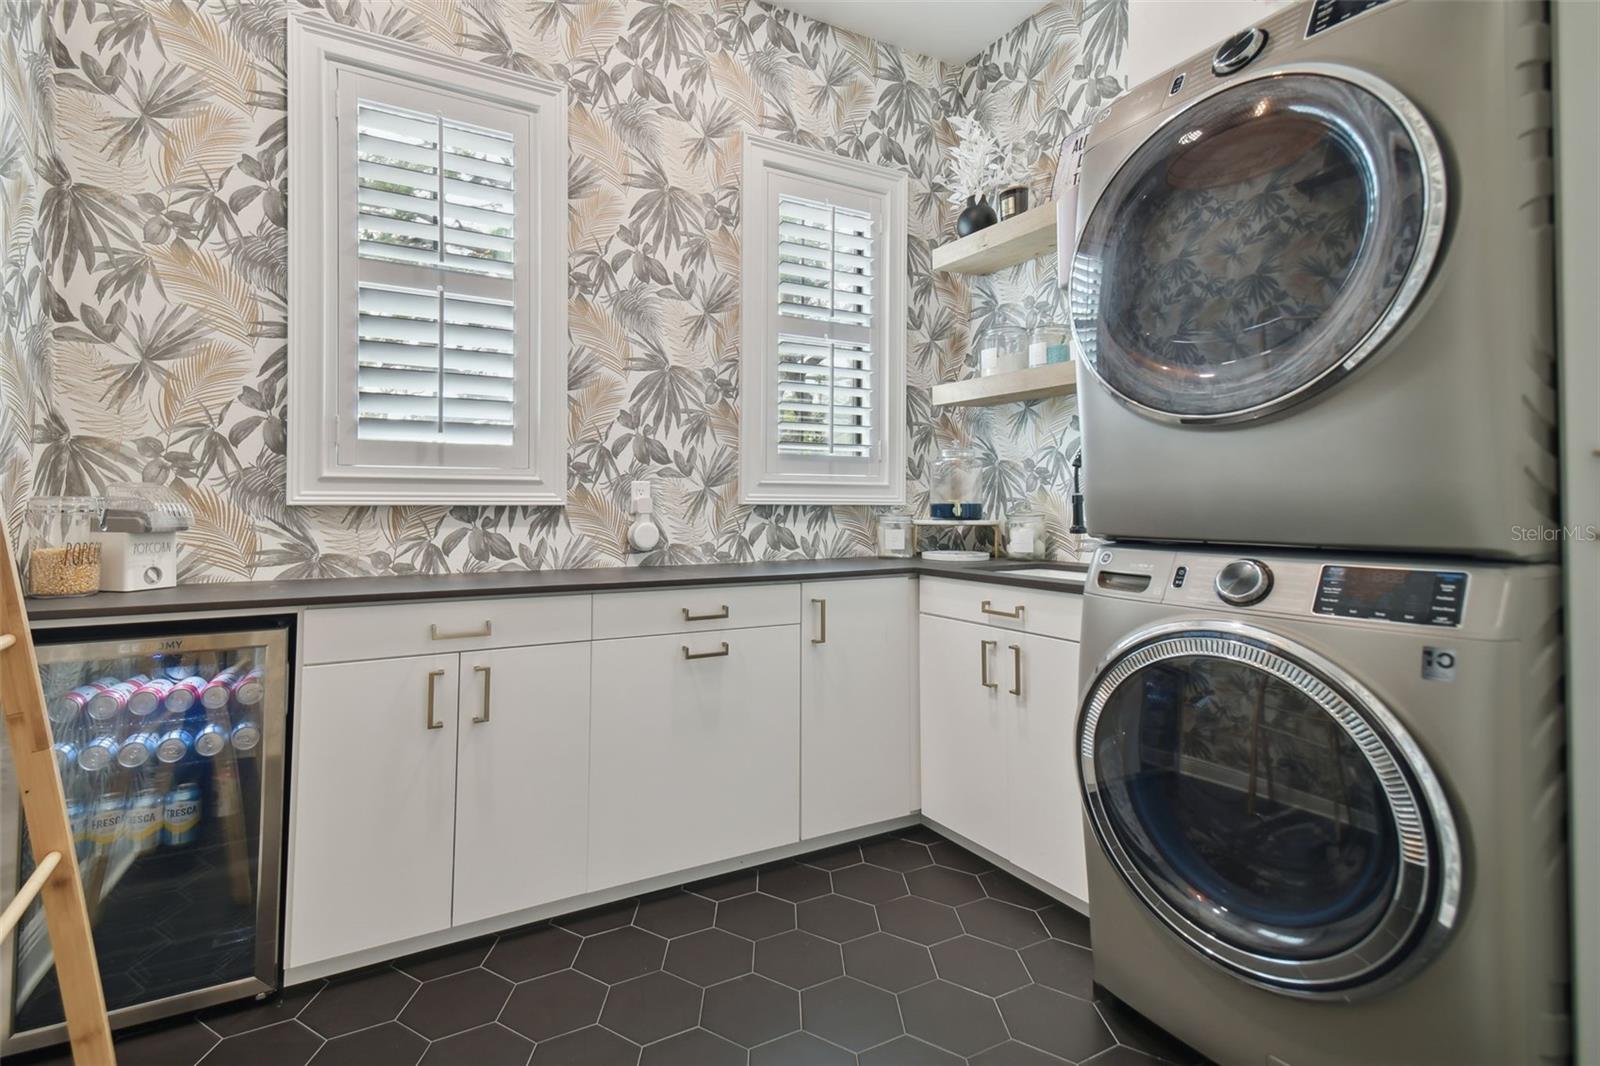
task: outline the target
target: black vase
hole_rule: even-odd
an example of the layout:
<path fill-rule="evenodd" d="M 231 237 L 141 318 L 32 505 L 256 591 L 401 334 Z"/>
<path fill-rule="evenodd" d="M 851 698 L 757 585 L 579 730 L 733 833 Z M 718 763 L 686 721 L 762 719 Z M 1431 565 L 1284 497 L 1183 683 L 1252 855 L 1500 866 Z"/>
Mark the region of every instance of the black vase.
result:
<path fill-rule="evenodd" d="M 995 224 L 997 220 L 995 213 L 985 200 L 973 196 L 968 198 L 967 204 L 956 221 L 956 231 L 958 236 L 964 237 Z"/>

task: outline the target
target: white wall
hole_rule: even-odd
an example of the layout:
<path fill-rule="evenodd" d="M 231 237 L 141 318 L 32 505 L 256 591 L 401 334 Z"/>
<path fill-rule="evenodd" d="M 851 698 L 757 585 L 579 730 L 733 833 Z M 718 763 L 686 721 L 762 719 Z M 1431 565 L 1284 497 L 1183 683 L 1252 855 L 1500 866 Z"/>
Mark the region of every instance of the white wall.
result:
<path fill-rule="evenodd" d="M 1131 87 L 1151 78 L 1190 56 L 1213 48 L 1230 34 L 1264 18 L 1293 0 L 1131 0 L 1129 11 L 1129 40 L 1126 72 Z"/>

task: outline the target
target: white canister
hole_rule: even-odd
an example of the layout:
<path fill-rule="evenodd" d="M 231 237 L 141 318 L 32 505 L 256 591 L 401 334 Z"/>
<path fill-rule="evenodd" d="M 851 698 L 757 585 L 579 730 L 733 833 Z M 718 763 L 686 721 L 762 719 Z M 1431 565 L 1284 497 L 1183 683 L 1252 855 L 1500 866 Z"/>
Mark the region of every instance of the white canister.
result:
<path fill-rule="evenodd" d="M 100 587 L 102 591 L 134 591 L 146 589 L 175 587 L 176 581 L 177 559 L 177 534 L 173 532 L 154 533 L 98 532 L 97 537 L 101 545 L 101 568 Z"/>

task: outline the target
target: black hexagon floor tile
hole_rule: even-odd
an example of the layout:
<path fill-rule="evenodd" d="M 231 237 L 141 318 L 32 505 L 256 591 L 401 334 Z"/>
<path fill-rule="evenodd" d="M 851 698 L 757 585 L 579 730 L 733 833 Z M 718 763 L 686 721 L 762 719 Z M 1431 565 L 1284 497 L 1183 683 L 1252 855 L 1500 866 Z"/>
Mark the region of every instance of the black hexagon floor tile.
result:
<path fill-rule="evenodd" d="M 1094 997 L 1092 959 L 1090 951 L 1075 945 L 1052 939 L 1022 949 L 1021 957 L 1033 982 L 1087 1000 Z"/>
<path fill-rule="evenodd" d="M 493 945 L 495 937 L 484 937 L 458 944 L 447 945 L 408 956 L 394 962 L 395 967 L 422 981 L 426 981 L 456 973 L 479 966 Z"/>
<path fill-rule="evenodd" d="M 898 838 L 890 838 L 862 844 L 863 861 L 882 867 L 902 872 L 918 869 L 932 864 L 933 860 L 927 845 Z"/>
<path fill-rule="evenodd" d="M 420 982 L 406 973 L 389 968 L 364 971 L 332 980 L 298 1016 L 301 1021 L 324 1038 L 332 1038 L 396 1019 L 420 986 Z"/>
<path fill-rule="evenodd" d="M 993 999 L 945 981 L 933 981 L 901 993 L 899 1000 L 906 1031 L 911 1035 L 963 1057 L 969 1056 L 1007 1039 L 1008 1033 Z"/>
<path fill-rule="evenodd" d="M 843 974 L 841 952 L 838 944 L 807 932 L 793 930 L 757 942 L 755 950 L 755 972 L 796 989 L 802 989 Z"/>
<path fill-rule="evenodd" d="M 748 939 L 717 929 L 708 929 L 675 939 L 670 943 L 663 965 L 664 970 L 699 985 L 708 986 L 751 972 L 753 963 L 753 945 Z"/>
<path fill-rule="evenodd" d="M 400 1022 L 432 1041 L 496 1020 L 514 987 L 503 978 L 482 969 L 473 969 L 424 982 L 398 1017 Z"/>
<path fill-rule="evenodd" d="M 1000 997 L 997 1002 L 1010 1034 L 1015 1039 L 1073 1062 L 1082 1062 L 1118 1042 L 1092 1004 L 1038 985 L 1030 985 Z"/>
<path fill-rule="evenodd" d="M 952 842 L 944 841 L 929 846 L 930 855 L 937 865 L 977 875 L 993 869 L 993 865 L 987 861 Z"/>
<path fill-rule="evenodd" d="M 459 1066 L 468 1062 L 475 1066 L 524 1066 L 534 1049 L 534 1044 L 518 1034 L 498 1024 L 492 1023 L 432 1042 L 421 1060 L 421 1066 Z"/>
<path fill-rule="evenodd" d="M 948 1051 L 935 1047 L 909 1035 L 905 1035 L 862 1053 L 858 1058 L 859 1066 L 964 1066 L 964 1059 Z"/>
<path fill-rule="evenodd" d="M 596 1023 L 608 992 L 608 985 L 573 970 L 565 970 L 520 984 L 511 993 L 499 1015 L 500 1022 L 531 1040 L 540 1042 Z"/>
<path fill-rule="evenodd" d="M 1052 937 L 1077 945 L 1086 949 L 1092 948 L 1088 916 L 1058 904 L 1043 909 L 1038 912 L 1040 919 Z"/>
<path fill-rule="evenodd" d="M 644 1047 L 639 1066 L 744 1066 L 747 1061 L 747 1050 L 704 1029 L 692 1029 Z"/>
<path fill-rule="evenodd" d="M 391 1021 L 358 1030 L 325 1042 L 311 1061 L 312 1066 L 416 1066 L 429 1045 L 427 1040 L 396 1022 Z"/>
<path fill-rule="evenodd" d="M 751 974 L 706 989 L 700 1025 L 716 1034 L 748 1048 L 776 1039 L 799 1028 L 799 993 L 759 975 Z"/>
<path fill-rule="evenodd" d="M 940 944 L 931 949 L 935 966 L 941 979 L 989 996 L 998 996 L 1030 983 L 1030 976 L 1016 950 L 998 945 L 970 935 L 963 935 Z"/>
<path fill-rule="evenodd" d="M 905 876 L 909 891 L 913 895 L 951 906 L 956 906 L 984 898 L 985 892 L 979 880 L 975 875 L 935 865 L 908 872 Z"/>
<path fill-rule="evenodd" d="M 840 943 L 864 936 L 878 929 L 875 909 L 871 905 L 839 895 L 833 894 L 800 903 L 797 907 L 797 925 L 801 929 Z"/>
<path fill-rule="evenodd" d="M 317 981 L 292 987 L 261 1002 L 247 1000 L 241 1003 L 228 1004 L 203 1011 L 197 1016 L 219 1036 L 225 1038 L 295 1018 L 306 1008 L 323 989 L 325 982 Z"/>
<path fill-rule="evenodd" d="M 884 902 L 907 894 L 906 881 L 901 873 L 870 864 L 861 864 L 832 872 L 834 893 L 867 903 L 875 904 Z"/>
<path fill-rule="evenodd" d="M 936 974 L 927 948 L 885 933 L 876 933 L 843 945 L 846 974 L 891 992 L 899 992 L 934 979 Z"/>
<path fill-rule="evenodd" d="M 588 936 L 630 925 L 637 910 L 637 900 L 626 900 L 581 911 L 555 919 L 554 924 L 584 936 Z"/>
<path fill-rule="evenodd" d="M 797 903 L 831 893 L 831 881 L 828 872 L 813 866 L 797 863 L 789 863 L 763 869 L 759 875 L 759 890 L 765 894 Z"/>
<path fill-rule="evenodd" d="M 1035 912 L 995 899 L 984 899 L 955 908 L 966 932 L 1005 946 L 1019 949 L 1046 939 L 1047 933 Z"/>
<path fill-rule="evenodd" d="M 749 1052 L 749 1066 L 856 1066 L 856 1056 L 810 1033 L 796 1032 L 755 1048 Z"/>
<path fill-rule="evenodd" d="M 720 901 L 755 891 L 757 887 L 757 873 L 752 870 L 742 870 L 733 873 L 722 875 L 686 885 L 686 890 L 698 894 L 714 901 Z"/>
<path fill-rule="evenodd" d="M 716 927 L 737 935 L 756 940 L 795 928 L 796 910 L 794 903 L 761 893 L 752 893 L 717 904 Z"/>
<path fill-rule="evenodd" d="M 528 1066 L 625 1066 L 638 1066 L 641 1050 L 639 1046 L 600 1026 L 592 1026 L 538 1044 Z"/>
<path fill-rule="evenodd" d="M 225 1038 L 205 1056 L 206 1062 L 218 1066 L 305 1066 L 322 1045 L 322 1039 L 296 1020 L 287 1020 Z"/>
<path fill-rule="evenodd" d="M 703 989 L 665 972 L 656 972 L 611 986 L 600 1019 L 602 1025 L 641 1045 L 649 1044 L 695 1027 L 700 1018 Z"/>
<path fill-rule="evenodd" d="M 834 870 L 861 863 L 861 850 L 859 844 L 848 844 L 827 849 L 804 856 L 799 860 L 809 865 L 826 870 Z"/>
<path fill-rule="evenodd" d="M 554 926 L 539 926 L 528 930 L 501 936 L 483 963 L 485 968 L 515 982 L 527 980 L 571 967 L 583 939 L 579 935 L 567 929 Z"/>
<path fill-rule="evenodd" d="M 1055 902 L 1038 890 L 1016 878 L 1001 871 L 990 871 L 977 875 L 988 896 L 1032 910 L 1037 910 L 1051 905 Z"/>
<path fill-rule="evenodd" d="M 680 890 L 673 891 L 641 900 L 632 924 L 662 937 L 671 938 L 711 927 L 715 918 L 716 904 L 702 896 Z"/>
<path fill-rule="evenodd" d="M 1065 1060 L 1013 1040 L 995 1046 L 971 1057 L 969 1061 L 972 1066 L 1073 1066 Z"/>
<path fill-rule="evenodd" d="M 654 933 L 631 926 L 626 926 L 586 937 L 576 957 L 574 968 L 600 981 L 616 983 L 660 969 L 668 942 Z"/>
<path fill-rule="evenodd" d="M 907 896 L 880 904 L 877 908 L 879 924 L 884 931 L 924 945 L 932 945 L 959 935 L 963 930 L 954 908 L 915 896 Z"/>
<path fill-rule="evenodd" d="M 894 995 L 850 977 L 841 977 L 802 992 L 802 1021 L 804 1029 L 846 1049 L 859 1052 L 888 1041 L 903 1032 L 899 1008 Z"/>

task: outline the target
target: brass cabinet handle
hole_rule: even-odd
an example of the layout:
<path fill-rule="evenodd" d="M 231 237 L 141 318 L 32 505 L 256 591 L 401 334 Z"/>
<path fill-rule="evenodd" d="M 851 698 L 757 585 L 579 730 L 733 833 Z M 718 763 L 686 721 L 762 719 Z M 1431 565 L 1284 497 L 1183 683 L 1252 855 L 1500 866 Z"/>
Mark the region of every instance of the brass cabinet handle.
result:
<path fill-rule="evenodd" d="M 1009 647 L 1013 654 L 1013 665 L 1014 681 L 1013 686 L 1008 690 L 1012 695 L 1020 697 L 1022 693 L 1021 680 L 1021 646 L 1012 643 Z"/>
<path fill-rule="evenodd" d="M 489 619 L 482 623 L 481 629 L 468 631 L 448 632 L 441 632 L 436 624 L 430 626 L 430 640 L 446 640 L 487 637 L 492 635 L 492 623 Z"/>
<path fill-rule="evenodd" d="M 990 681 L 989 672 L 989 650 L 998 646 L 997 640 L 981 640 L 980 645 L 980 679 L 982 686 L 993 689 L 998 687 L 998 683 Z"/>
<path fill-rule="evenodd" d="M 687 645 L 681 646 L 684 659 L 690 660 L 704 659 L 729 656 L 730 651 L 728 642 L 724 641 L 720 645 L 720 649 L 712 652 L 692 653 Z"/>
<path fill-rule="evenodd" d="M 729 605 L 723 604 L 718 612 L 703 614 L 693 614 L 689 608 L 682 608 L 683 621 L 687 622 L 709 620 L 729 619 Z"/>
<path fill-rule="evenodd" d="M 1012 611 L 1006 611 L 995 609 L 991 606 L 991 601 L 983 600 L 980 609 L 982 613 L 993 616 L 1017 619 L 1021 619 L 1026 605 L 1019 604 Z"/>
<path fill-rule="evenodd" d="M 812 598 L 810 602 L 818 606 L 819 610 L 818 619 L 818 636 L 811 639 L 811 643 L 815 645 L 825 644 L 827 640 L 827 602 L 825 598 Z"/>
<path fill-rule="evenodd" d="M 483 674 L 483 687 L 482 710 L 481 715 L 475 716 L 471 719 L 471 723 L 478 724 L 489 723 L 491 719 L 491 690 L 492 672 L 491 667 L 484 665 L 474 666 L 474 672 Z"/>
<path fill-rule="evenodd" d="M 435 720 L 435 680 L 445 675 L 445 671 L 441 669 L 429 671 L 427 678 L 426 725 L 428 730 L 437 730 L 443 728 L 443 723 Z"/>

